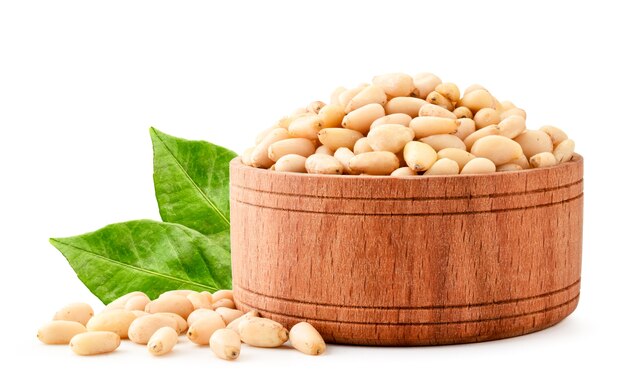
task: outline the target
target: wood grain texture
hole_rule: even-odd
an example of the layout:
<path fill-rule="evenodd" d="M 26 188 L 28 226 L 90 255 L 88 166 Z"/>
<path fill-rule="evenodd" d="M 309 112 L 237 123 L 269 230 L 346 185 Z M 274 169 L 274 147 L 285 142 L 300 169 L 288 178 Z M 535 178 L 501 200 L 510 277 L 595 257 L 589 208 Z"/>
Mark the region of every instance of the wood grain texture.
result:
<path fill-rule="evenodd" d="M 373 345 L 432 345 L 483 341 L 515 336 L 543 329 L 559 322 L 576 308 L 579 296 L 582 246 L 583 158 L 577 155 L 572 162 L 550 168 L 482 175 L 403 178 L 317 175 L 281 173 L 243 166 L 238 158 L 231 161 L 231 229 L 233 284 L 236 305 L 244 310 L 256 308 L 264 315 L 290 326 L 304 319 L 314 325 L 328 342 Z"/>

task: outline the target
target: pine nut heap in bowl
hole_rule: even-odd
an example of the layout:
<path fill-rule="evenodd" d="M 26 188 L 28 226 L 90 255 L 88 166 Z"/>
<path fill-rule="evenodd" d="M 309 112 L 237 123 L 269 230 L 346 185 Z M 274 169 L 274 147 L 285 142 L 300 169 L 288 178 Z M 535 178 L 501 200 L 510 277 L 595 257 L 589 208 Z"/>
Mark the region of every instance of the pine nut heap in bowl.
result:
<path fill-rule="evenodd" d="M 234 300 L 243 311 L 257 310 L 265 316 L 289 327 L 303 320 L 312 323 L 326 342 L 365 345 L 435 345 L 487 341 L 530 333 L 555 325 L 574 311 L 579 299 L 582 249 L 583 158 L 574 152 L 574 143 L 559 127 L 547 126 L 527 130 L 525 111 L 509 101 L 499 100 L 483 86 L 473 85 L 461 92 L 456 84 L 442 82 L 435 74 L 423 73 L 412 77 L 405 74 L 384 74 L 355 88 L 334 90 L 327 104 L 318 100 L 284 118 L 258 136 L 255 146 L 230 162 L 230 197 L 232 280 Z"/>
<path fill-rule="evenodd" d="M 332 92 L 329 103 L 314 101 L 307 106 L 298 109 L 258 135 L 255 146 L 246 150 L 240 159 L 245 165 L 282 172 L 339 175 L 379 175 L 402 176 L 464 175 L 523 170 L 555 166 L 571 160 L 574 154 L 574 142 L 559 128 L 548 125 L 535 129 L 526 129 L 526 112 L 510 101 L 500 101 L 481 85 L 470 85 L 462 94 L 456 84 L 443 81 L 433 73 L 420 73 L 413 77 L 402 73 L 392 73 L 374 77 L 371 82 L 348 89 L 341 86 Z"/>

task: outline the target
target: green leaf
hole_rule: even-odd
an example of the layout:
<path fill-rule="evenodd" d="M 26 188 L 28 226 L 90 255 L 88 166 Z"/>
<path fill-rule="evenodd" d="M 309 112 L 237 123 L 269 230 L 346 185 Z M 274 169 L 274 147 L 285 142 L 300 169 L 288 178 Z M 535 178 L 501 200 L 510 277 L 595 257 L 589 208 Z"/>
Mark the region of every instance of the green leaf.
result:
<path fill-rule="evenodd" d="M 153 144 L 154 158 L 154 179 L 155 191 L 161 217 L 163 221 L 181 224 L 206 235 L 229 232 L 230 226 L 229 201 L 229 163 L 237 154 L 227 149 L 204 141 L 191 141 L 171 136 L 151 127 L 150 132 Z M 229 240 L 225 238 L 226 248 L 230 247 Z"/>
<path fill-rule="evenodd" d="M 107 303 L 126 293 L 139 290 L 154 298 L 165 291 L 174 289 L 213 290 L 231 288 L 230 252 L 223 247 L 223 237 L 217 236 L 213 238 L 199 233 L 182 225 L 145 220 L 137 220 L 109 225 L 94 232 L 67 238 L 51 238 L 50 242 L 64 255 L 82 282 L 103 302 Z"/>

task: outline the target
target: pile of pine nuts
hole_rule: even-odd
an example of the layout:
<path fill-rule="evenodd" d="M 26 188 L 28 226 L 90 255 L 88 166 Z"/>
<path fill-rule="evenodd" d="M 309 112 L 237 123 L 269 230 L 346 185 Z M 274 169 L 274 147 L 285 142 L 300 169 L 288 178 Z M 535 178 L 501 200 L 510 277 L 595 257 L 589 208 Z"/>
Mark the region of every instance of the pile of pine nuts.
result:
<path fill-rule="evenodd" d="M 381 175 L 401 176 L 475 174 L 510 171 L 553 166 L 571 160 L 574 153 L 574 143 L 559 127 L 545 126 L 537 130 L 526 130 L 526 112 L 509 101 L 500 101 L 481 85 L 470 85 L 462 95 L 456 84 L 443 82 L 433 73 L 420 73 L 413 77 L 402 73 L 392 73 L 374 77 L 371 84 L 366 83 L 350 89 L 339 87 L 331 95 L 329 104 L 316 100 L 304 108 L 298 109 L 258 135 L 255 146 L 246 150 L 240 158 L 245 165 L 282 172 L 295 172 L 316 174 Z"/>
<path fill-rule="evenodd" d="M 95 315 L 91 306 L 85 303 L 76 303 L 68 305 L 56 312 L 52 321 L 42 326 L 36 335 L 44 344 L 68 344 L 77 355 L 92 355 L 108 353 L 117 349 L 124 338 L 147 347 L 150 354 L 157 356 L 169 353 L 177 343 L 179 335 L 185 334 L 190 341 L 199 345 L 208 345 L 216 356 L 225 360 L 233 360 L 239 357 L 242 342 L 251 346 L 269 348 L 283 346 L 288 340 L 294 348 L 306 354 L 313 355 L 322 354 L 326 348 L 324 340 L 315 328 L 307 322 L 296 323 L 289 331 L 279 323 L 263 317 L 254 309 L 244 314 L 235 308 L 232 290 L 220 290 L 214 293 L 185 290 L 173 290 L 164 293 L 153 301 L 143 292 L 132 292 L 119 298 L 107 305 L 103 311 Z"/>

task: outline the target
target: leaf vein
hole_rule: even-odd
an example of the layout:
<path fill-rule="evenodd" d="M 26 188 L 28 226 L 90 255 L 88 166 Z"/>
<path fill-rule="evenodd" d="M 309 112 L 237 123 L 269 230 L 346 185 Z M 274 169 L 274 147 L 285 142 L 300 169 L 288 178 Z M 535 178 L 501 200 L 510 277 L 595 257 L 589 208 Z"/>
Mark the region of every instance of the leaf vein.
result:
<path fill-rule="evenodd" d="M 173 153 L 169 147 L 161 138 L 157 131 L 155 129 L 155 135 L 159 140 L 173 159 L 180 170 L 182 172 L 192 185 L 193 187 L 201 196 L 226 224 L 230 228 L 230 221 L 210 198 L 202 191 L 184 168 L 182 164 L 178 159 Z"/>
<path fill-rule="evenodd" d="M 128 268 L 134 270 L 138 272 L 143 272 L 151 275 L 168 279 L 174 281 L 182 283 L 194 285 L 198 287 L 206 288 L 210 289 L 211 285 L 199 283 L 195 281 L 189 279 L 185 279 L 161 273 L 147 269 L 135 266 L 123 262 L 117 261 L 81 247 L 66 243 L 56 239 L 50 239 L 53 241 L 58 243 L 81 251 L 94 256 L 102 260 L 113 263 L 119 266 Z M 216 285 L 212 286 L 217 288 Z"/>

